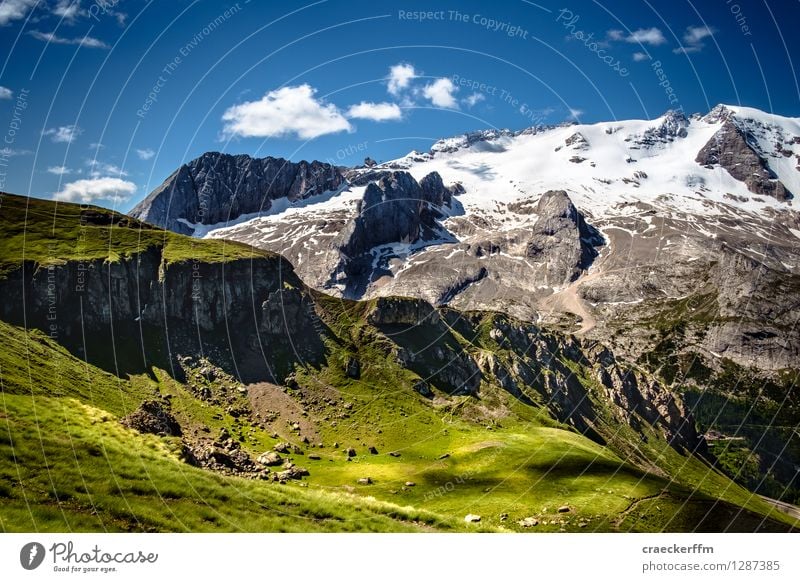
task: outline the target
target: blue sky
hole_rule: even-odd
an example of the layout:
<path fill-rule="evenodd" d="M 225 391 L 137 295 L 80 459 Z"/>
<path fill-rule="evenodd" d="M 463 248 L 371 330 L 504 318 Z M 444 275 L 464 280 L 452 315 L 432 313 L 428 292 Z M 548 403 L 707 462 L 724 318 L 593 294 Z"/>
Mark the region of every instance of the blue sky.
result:
<path fill-rule="evenodd" d="M 477 129 L 499 127 L 516 128 L 575 119 L 581 122 L 657 117 L 669 108 L 705 112 L 718 102 L 746 105 L 789 116 L 800 116 L 800 90 L 794 63 L 800 63 L 800 41 L 794 29 L 800 20 L 798 0 L 542 1 L 438 1 L 370 2 L 358 0 L 299 2 L 180 0 L 0 0 L 0 41 L 4 58 L 0 70 L 0 157 L 0 189 L 39 197 L 86 202 L 128 210 L 181 164 L 209 150 L 358 164 L 367 156 L 380 161 L 428 148 L 435 139 Z"/>

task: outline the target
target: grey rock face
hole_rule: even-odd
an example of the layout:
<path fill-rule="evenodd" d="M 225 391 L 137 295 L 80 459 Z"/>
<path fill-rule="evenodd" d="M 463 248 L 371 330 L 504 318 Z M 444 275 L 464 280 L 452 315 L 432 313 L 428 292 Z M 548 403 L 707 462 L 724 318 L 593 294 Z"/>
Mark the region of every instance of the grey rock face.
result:
<path fill-rule="evenodd" d="M 395 242 L 408 243 L 416 241 L 421 238 L 437 236 L 437 225 L 435 221 L 441 214 L 438 209 L 443 206 L 450 206 L 451 194 L 444 186 L 437 172 L 424 177 L 419 184 L 408 172 L 391 172 L 368 185 L 358 208 L 358 216 L 350 223 L 336 243 L 344 254 L 350 257 L 356 257 L 378 245 Z"/>
<path fill-rule="evenodd" d="M 536 213 L 539 217 L 534 225 L 530 236 L 525 245 L 525 257 L 546 260 L 546 276 L 548 281 L 572 281 L 585 269 L 590 265 L 598 253 L 595 247 L 603 245 L 603 239 L 598 231 L 586 223 L 584 217 L 580 214 L 564 191 L 548 191 L 542 195 L 537 205 Z"/>
<path fill-rule="evenodd" d="M 447 305 L 468 309 L 495 309 L 501 304 L 514 315 L 523 318 L 532 318 L 543 295 L 543 287 L 569 284 L 591 265 L 604 241 L 598 231 L 588 224 L 564 191 L 547 191 L 538 198 L 524 200 L 508 206 L 509 211 L 526 218 L 518 228 L 501 230 L 494 228 L 494 224 L 482 222 L 479 217 L 459 217 L 448 222 L 460 242 L 425 249 L 421 259 L 405 266 L 398 275 L 389 274 L 377 284 L 367 290 L 367 294 L 413 296 L 420 297 L 436 305 Z"/>
<path fill-rule="evenodd" d="M 346 224 L 342 231 L 332 242 L 332 247 L 339 251 L 341 259 L 336 269 L 344 278 L 346 287 L 345 296 L 360 298 L 377 273 L 373 251 L 376 247 L 393 243 L 410 244 L 419 244 L 449 236 L 445 229 L 436 221 L 443 216 L 443 209 L 451 205 L 452 193 L 444 185 L 440 176 L 434 172 L 424 177 L 419 183 L 407 172 L 396 171 L 388 173 L 381 173 L 378 179 L 368 184 L 363 197 L 357 207 L 357 216 Z"/>
<path fill-rule="evenodd" d="M 379 326 L 386 325 L 400 325 L 413 326 L 425 323 L 434 325 L 439 323 L 439 313 L 428 303 L 419 299 L 384 297 L 376 299 L 374 306 L 367 315 L 367 320 L 370 324 Z"/>
<path fill-rule="evenodd" d="M 651 148 L 660 144 L 664 144 L 671 143 L 677 139 L 687 137 L 688 133 L 687 128 L 690 122 L 683 113 L 678 111 L 670 110 L 665 114 L 663 122 L 658 126 L 647 130 L 641 135 L 630 137 L 625 141 L 631 141 L 636 145 L 631 149 L 647 148 Z"/>
<path fill-rule="evenodd" d="M 302 283 L 294 273 L 290 264 L 282 257 L 234 260 L 223 263 L 162 261 L 161 249 L 152 248 L 112 263 L 97 259 L 84 262 L 70 261 L 45 270 L 28 261 L 0 281 L 0 292 L 5 299 L 0 306 L 0 318 L 21 326 L 23 313 L 27 313 L 27 326 L 51 331 L 66 347 L 97 365 L 118 372 L 123 369 L 141 371 L 154 364 L 180 373 L 176 355 L 190 353 L 213 353 L 223 369 L 249 382 L 264 379 L 275 381 L 287 375 L 292 361 L 318 362 L 324 350 L 317 329 L 321 327 Z M 134 357 L 118 360 L 115 352 L 147 355 L 147 359 Z M 51 322 L 47 315 L 50 310 L 58 315 Z M 232 351 L 237 351 L 237 362 L 233 358 Z"/>
<path fill-rule="evenodd" d="M 337 189 L 345 182 L 340 168 L 325 163 L 303 161 L 295 163 L 279 158 L 269 157 L 258 159 L 245 155 L 232 155 L 210 152 L 182 166 L 131 211 L 131 216 L 163 228 L 184 234 L 192 234 L 194 229 L 186 224 L 214 224 L 234 220 L 240 216 L 270 210 L 273 201 L 282 198 L 295 201 Z"/>
<path fill-rule="evenodd" d="M 727 120 L 707 144 L 701 149 L 696 158 L 697 163 L 706 166 L 713 166 L 718 165 L 726 169 L 731 176 L 744 183 L 752 193 L 769 196 L 782 201 L 790 199 L 792 195 L 776 177 L 764 161 L 753 149 L 749 144 L 746 135 L 731 120 Z"/>

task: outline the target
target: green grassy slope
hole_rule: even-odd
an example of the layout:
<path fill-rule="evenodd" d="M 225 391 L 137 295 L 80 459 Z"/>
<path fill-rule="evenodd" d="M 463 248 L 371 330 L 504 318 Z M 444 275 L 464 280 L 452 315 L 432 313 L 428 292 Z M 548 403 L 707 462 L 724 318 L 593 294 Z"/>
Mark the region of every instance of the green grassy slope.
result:
<path fill-rule="evenodd" d="M 134 219 L 92 206 L 53 202 L 0 193 L 0 220 L 3 228 L 0 238 L 0 273 L 26 260 L 35 261 L 43 266 L 74 260 L 86 261 L 96 259 L 115 261 L 121 256 L 134 254 L 152 247 L 162 248 L 164 258 L 169 261 L 178 262 L 192 259 L 211 263 L 245 258 L 272 257 L 276 255 L 238 242 L 194 239 L 151 227 Z"/>
<path fill-rule="evenodd" d="M 225 374 L 190 373 L 179 379 L 154 366 L 145 373 L 118 377 L 82 361 L 40 332 L 0 323 L 0 528 L 4 531 L 473 531 L 694 531 L 787 531 L 796 523 L 701 461 L 675 452 L 653 430 L 642 436 L 623 423 L 613 426 L 614 448 L 603 447 L 553 419 L 544 406 L 525 403 L 495 385 L 483 381 L 478 396 L 451 396 L 439 390 L 433 399 L 422 398 L 412 387 L 420 376 L 399 364 L 386 337 L 366 320 L 372 304 L 341 301 L 313 292 L 317 312 L 326 326 L 324 364 L 295 367 L 291 388 L 268 385 L 251 387 L 249 400 Z M 113 261 L 152 246 L 163 248 L 164 261 L 195 259 L 209 262 L 267 254 L 223 241 L 198 241 L 146 227 L 107 211 L 60 204 L 5 196 L 0 199 L 0 273 L 19 264 L 23 257 L 44 264 L 90 257 Z M 308 478 L 283 484 L 220 474 L 187 465 L 184 445 L 224 430 L 253 458 L 286 440 L 298 448 L 283 457 L 310 470 Z M 118 422 L 148 399 L 168 400 L 183 437 L 141 435 Z M 448 340 L 457 348 L 502 352 L 487 335 L 474 347 L 454 330 Z M 348 362 L 357 355 L 361 373 L 347 373 Z M 481 524 L 464 524 L 467 513 L 481 515 Z M 539 525 L 523 529 L 517 521 L 533 517 Z M 650 467 L 626 461 L 634 456 L 652 460 Z M 590 376 L 578 367 L 575 371 L 588 386 Z M 357 452 L 350 460 L 343 451 L 350 446 Z"/>
<path fill-rule="evenodd" d="M 143 398 L 158 391 L 157 384 L 144 376 L 125 381 L 81 362 L 39 333 L 28 333 L 0 322 L 0 389 L 0 531 L 417 531 L 458 529 L 462 525 L 432 513 L 341 493 L 311 491 L 294 484 L 284 485 L 224 476 L 184 464 L 180 439 L 143 435 L 120 425 L 117 418 L 134 409 Z"/>

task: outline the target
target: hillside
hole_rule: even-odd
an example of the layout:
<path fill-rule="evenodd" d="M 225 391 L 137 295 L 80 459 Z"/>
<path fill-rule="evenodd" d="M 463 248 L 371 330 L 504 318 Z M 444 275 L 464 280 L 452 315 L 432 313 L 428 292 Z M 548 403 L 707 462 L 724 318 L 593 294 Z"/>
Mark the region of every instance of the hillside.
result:
<path fill-rule="evenodd" d="M 420 299 L 384 297 L 359 302 L 333 297 L 305 286 L 285 258 L 238 243 L 184 237 L 106 210 L 4 195 L 0 199 L 0 290 L 2 294 L 0 372 L 3 393 L 2 522 L 3 531 L 476 531 L 787 531 L 798 524 L 720 472 L 686 402 L 647 366 L 625 362 L 596 340 L 547 329 L 497 312 L 436 307 Z M 481 515 L 480 523 L 464 523 L 466 514 Z"/>
<path fill-rule="evenodd" d="M 759 494 L 800 501 L 797 371 L 800 367 L 800 245 L 800 219 L 794 197 L 800 189 L 800 120 L 741 106 L 718 105 L 706 113 L 688 116 L 672 110 L 655 119 L 532 127 L 518 131 L 485 130 L 436 141 L 427 152 L 413 152 L 394 160 L 338 170 L 344 181 L 329 191 L 304 197 L 263 200 L 242 215 L 233 210 L 217 224 L 188 217 L 195 238 L 244 242 L 286 256 L 303 282 L 321 292 L 346 299 L 368 300 L 399 295 L 462 311 L 493 311 L 608 347 L 619 361 L 645 370 L 688 405 L 716 460 L 728 475 Z M 226 154 L 207 154 L 200 165 L 216 167 L 215 179 L 230 189 L 238 182 Z M 163 187 L 181 188 L 171 177 Z"/>

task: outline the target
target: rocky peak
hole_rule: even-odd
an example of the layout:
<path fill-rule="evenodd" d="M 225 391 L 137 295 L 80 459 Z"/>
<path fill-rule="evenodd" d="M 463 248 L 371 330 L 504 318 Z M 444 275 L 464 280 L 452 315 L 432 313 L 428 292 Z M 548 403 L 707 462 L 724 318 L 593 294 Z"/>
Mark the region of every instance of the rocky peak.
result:
<path fill-rule="evenodd" d="M 444 185 L 439 174 L 435 172 L 427 175 L 419 183 L 406 171 L 395 171 L 383 175 L 377 180 L 368 184 L 362 200 L 357 204 L 358 216 L 351 222 L 352 228 L 343 237 L 348 240 L 342 247 L 342 251 L 350 255 L 357 254 L 377 245 L 395 242 L 406 243 L 414 241 L 427 234 L 426 230 L 436 228 L 435 218 L 440 215 L 439 208 L 450 205 L 451 193 Z"/>
<path fill-rule="evenodd" d="M 725 169 L 734 178 L 744 183 L 751 192 L 761 195 L 769 196 L 781 201 L 791 199 L 792 195 L 750 143 L 748 135 L 729 117 L 723 122 L 721 127 L 700 151 L 694 161 L 709 168 L 719 166 Z"/>
<path fill-rule="evenodd" d="M 648 148 L 662 144 L 672 143 L 675 139 L 687 137 L 688 133 L 689 120 L 682 112 L 674 110 L 669 110 L 664 115 L 660 124 L 655 127 L 651 127 L 641 134 L 629 137 L 627 141 L 632 141 L 635 145 L 633 149 L 638 149 L 639 147 Z"/>
<path fill-rule="evenodd" d="M 673 137 L 686 137 L 689 121 L 683 112 L 674 110 L 667 111 L 661 124 L 658 129 L 660 134 Z"/>
<path fill-rule="evenodd" d="M 577 132 L 568 137 L 565 141 L 566 146 L 576 150 L 583 151 L 587 150 L 590 146 L 588 141 L 582 133 Z"/>
<path fill-rule="evenodd" d="M 194 234 L 194 224 L 214 224 L 234 220 L 243 215 L 269 211 L 274 200 L 285 198 L 292 202 L 337 189 L 345 182 L 341 170 L 330 164 L 313 161 L 291 162 L 281 158 L 255 158 L 245 155 L 233 155 L 216 152 L 207 152 L 187 164 L 183 165 L 130 212 L 131 216 L 158 226 L 184 234 Z"/>
<path fill-rule="evenodd" d="M 718 104 L 709 111 L 702 119 L 704 122 L 714 124 L 727 121 L 734 116 L 734 112 L 728 108 L 723 104 Z"/>
<path fill-rule="evenodd" d="M 583 216 L 576 208 L 564 190 L 544 192 L 537 205 L 536 212 L 538 218 L 531 230 L 531 235 L 527 242 L 526 257 L 538 259 L 546 259 L 548 279 L 554 282 L 564 282 L 571 281 L 587 268 L 598 254 L 595 247 L 604 244 L 603 238 L 596 229 L 587 224 Z"/>
<path fill-rule="evenodd" d="M 382 245 L 398 244 L 411 244 L 424 245 L 425 241 L 439 239 L 446 235 L 446 229 L 437 222 L 444 216 L 443 210 L 451 205 L 452 191 L 444 185 L 438 172 L 431 172 L 418 182 L 406 171 L 379 172 L 377 180 L 369 183 L 366 188 L 362 199 L 357 205 L 357 216 L 348 222 L 331 245 L 340 251 L 341 259 L 339 270 L 344 272 L 348 278 L 349 295 L 359 295 L 359 291 L 368 283 L 375 266 L 372 250 Z"/>

